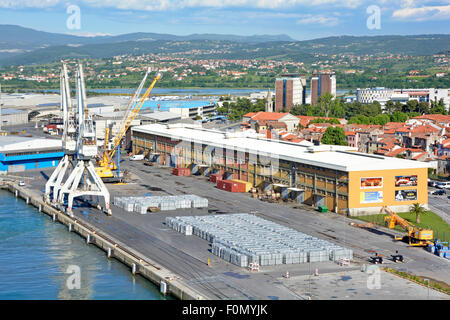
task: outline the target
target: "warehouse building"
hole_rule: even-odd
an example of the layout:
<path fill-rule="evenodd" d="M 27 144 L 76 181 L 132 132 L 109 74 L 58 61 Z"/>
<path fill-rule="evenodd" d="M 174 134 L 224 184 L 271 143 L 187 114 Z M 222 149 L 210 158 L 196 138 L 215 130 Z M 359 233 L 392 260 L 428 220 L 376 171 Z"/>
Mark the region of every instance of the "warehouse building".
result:
<path fill-rule="evenodd" d="M 0 113 L 0 127 L 5 126 L 17 125 L 26 124 L 28 123 L 28 112 L 23 110 L 8 108 L 1 108 Z"/>
<path fill-rule="evenodd" d="M 58 139 L 41 139 L 13 136 L 0 136 L 0 174 L 4 174 L 16 172 L 20 172 L 31 169 L 36 169 L 54 167 L 58 165 L 59 161 L 64 155 L 62 148 L 62 142 Z"/>
<path fill-rule="evenodd" d="M 182 124 L 152 124 L 132 128 L 133 153 L 144 153 L 150 160 L 174 167 L 190 167 L 192 172 L 207 175 L 214 173 L 224 174 L 224 179 L 238 179 L 250 182 L 256 187 L 262 190 L 273 190 L 281 193 L 283 197 L 289 197 L 303 203 L 316 207 L 323 205 L 336 212 L 351 215 L 361 215 L 378 213 L 381 207 L 387 205 L 395 212 L 408 211 L 411 204 L 419 203 L 427 207 L 428 199 L 427 193 L 428 163 L 359 153 L 353 147 L 323 145 L 317 146 L 304 146 L 294 143 L 262 138 L 254 134 L 224 132 L 204 129 L 198 126 Z"/>
<path fill-rule="evenodd" d="M 142 111 L 146 110 L 159 111 L 167 111 L 179 115 L 182 119 L 191 118 L 193 119 L 198 116 L 205 117 L 216 114 L 216 105 L 213 101 L 193 100 L 175 100 L 171 101 L 165 100 L 149 100 L 145 101 L 142 107 Z"/>

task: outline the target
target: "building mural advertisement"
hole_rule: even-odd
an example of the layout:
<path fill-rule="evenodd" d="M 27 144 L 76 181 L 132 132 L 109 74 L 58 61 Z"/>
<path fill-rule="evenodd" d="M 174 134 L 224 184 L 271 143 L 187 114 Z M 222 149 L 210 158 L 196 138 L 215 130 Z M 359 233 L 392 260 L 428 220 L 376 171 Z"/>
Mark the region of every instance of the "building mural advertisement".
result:
<path fill-rule="evenodd" d="M 396 176 L 395 179 L 395 187 L 418 186 L 417 185 L 417 175 L 413 175 L 409 176 Z"/>
<path fill-rule="evenodd" d="M 417 200 L 417 190 L 413 189 L 415 190 L 396 190 L 395 193 L 395 200 L 398 201 L 408 201 Z"/>
<path fill-rule="evenodd" d="M 363 177 L 362 179 L 361 177 L 360 188 L 362 189 L 375 188 L 379 188 L 383 187 L 383 178 L 381 177 Z"/>
<path fill-rule="evenodd" d="M 383 192 L 381 191 L 373 191 L 369 192 L 361 192 L 360 195 L 360 203 L 374 203 L 383 202 Z"/>

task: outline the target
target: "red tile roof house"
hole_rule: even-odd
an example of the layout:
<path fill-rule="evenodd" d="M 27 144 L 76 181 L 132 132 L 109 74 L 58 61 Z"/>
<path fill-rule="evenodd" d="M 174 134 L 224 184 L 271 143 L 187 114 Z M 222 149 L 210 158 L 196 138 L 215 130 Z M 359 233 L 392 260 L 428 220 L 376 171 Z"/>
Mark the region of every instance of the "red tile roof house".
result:
<path fill-rule="evenodd" d="M 287 130 L 287 124 L 284 122 L 275 121 L 265 120 L 260 120 L 256 122 L 255 127 L 256 132 L 260 132 L 263 130 L 276 130 L 280 129 Z"/>
<path fill-rule="evenodd" d="M 450 156 L 450 138 L 446 139 L 441 141 L 442 142 L 437 143 L 437 155 L 438 157 L 445 156 Z"/>
<path fill-rule="evenodd" d="M 408 133 L 402 136 L 403 145 L 407 148 L 419 148 L 426 152 L 430 156 L 434 155 L 434 150 L 436 145 L 443 130 L 443 129 L 438 126 L 432 125 L 428 125 L 415 126 L 411 127 Z"/>
<path fill-rule="evenodd" d="M 357 136 L 358 142 L 357 146 L 359 152 L 369 153 L 368 147 L 368 143 L 372 141 L 378 141 L 378 137 L 379 137 L 384 133 L 380 125 L 357 125 L 354 124 L 346 126 L 348 132 L 353 130 L 357 132 L 358 138 Z"/>
<path fill-rule="evenodd" d="M 252 128 L 256 130 L 256 125 L 258 121 L 284 122 L 286 125 L 288 132 L 292 132 L 296 130 L 300 121 L 297 117 L 289 113 L 265 112 L 261 111 L 256 113 L 248 113 L 243 116 L 243 122 L 249 122 Z"/>
<path fill-rule="evenodd" d="M 324 133 L 325 133 L 326 129 L 325 127 L 317 127 L 314 126 L 301 130 L 301 135 L 304 139 L 314 143 L 314 142 L 319 143 L 320 143 L 321 140 Z"/>
<path fill-rule="evenodd" d="M 386 156 L 390 157 L 405 156 L 406 150 L 408 149 L 398 146 L 399 145 L 395 145 L 391 147 L 389 151 L 384 153 L 383 155 Z"/>
<path fill-rule="evenodd" d="M 448 155 L 441 155 L 441 156 L 437 158 L 437 168 L 438 174 L 443 175 L 450 175 L 450 156 Z"/>
<path fill-rule="evenodd" d="M 394 136 L 384 134 L 380 136 L 379 136 L 377 141 L 368 141 L 367 144 L 368 153 L 384 154 L 388 152 L 393 150 L 395 146 L 397 146 L 401 147 L 402 145 L 401 141 Z"/>
<path fill-rule="evenodd" d="M 427 115 L 423 115 L 415 117 L 407 121 L 407 123 L 411 123 L 415 120 L 420 120 L 421 122 L 433 124 L 443 126 L 450 126 L 450 115 L 433 114 L 429 114 Z"/>
<path fill-rule="evenodd" d="M 357 132 L 351 131 L 345 131 L 346 140 L 349 146 L 357 148 L 358 144 L 358 138 L 359 136 L 355 133 Z"/>

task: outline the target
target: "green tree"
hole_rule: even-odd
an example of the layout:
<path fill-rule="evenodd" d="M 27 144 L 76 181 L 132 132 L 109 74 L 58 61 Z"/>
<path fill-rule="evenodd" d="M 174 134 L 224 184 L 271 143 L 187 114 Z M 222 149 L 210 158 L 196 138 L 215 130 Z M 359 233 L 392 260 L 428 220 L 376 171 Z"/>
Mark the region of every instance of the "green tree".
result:
<path fill-rule="evenodd" d="M 435 114 L 441 114 L 445 115 L 447 114 L 444 103 L 443 99 L 439 99 L 441 100 L 439 102 L 435 101 L 433 101 L 431 102 L 430 113 Z"/>
<path fill-rule="evenodd" d="M 321 140 L 321 143 L 325 144 L 338 145 L 342 145 L 346 146 L 349 144 L 346 140 L 345 133 L 343 129 L 339 127 L 333 127 L 329 126 L 326 130 Z"/>
<path fill-rule="evenodd" d="M 329 93 L 325 93 L 324 95 L 320 96 L 318 101 L 318 105 L 323 113 L 325 114 L 325 117 L 329 117 L 329 115 L 333 101 L 333 95 Z"/>
<path fill-rule="evenodd" d="M 420 224 L 420 217 L 421 215 L 426 213 L 427 212 L 424 207 L 419 204 L 420 203 L 414 203 L 410 208 L 410 213 L 415 215 L 416 217 L 416 223 Z"/>
<path fill-rule="evenodd" d="M 417 109 L 417 112 L 421 114 L 428 114 L 429 112 L 429 107 L 428 103 L 421 101 L 423 102 L 419 102 Z"/>
<path fill-rule="evenodd" d="M 392 100 L 388 100 L 385 105 L 385 112 L 389 114 L 392 114 L 395 110 L 395 105 Z"/>
<path fill-rule="evenodd" d="M 391 121 L 394 122 L 404 122 L 408 120 L 409 119 L 408 114 L 404 113 L 400 111 L 395 111 L 391 116 Z"/>

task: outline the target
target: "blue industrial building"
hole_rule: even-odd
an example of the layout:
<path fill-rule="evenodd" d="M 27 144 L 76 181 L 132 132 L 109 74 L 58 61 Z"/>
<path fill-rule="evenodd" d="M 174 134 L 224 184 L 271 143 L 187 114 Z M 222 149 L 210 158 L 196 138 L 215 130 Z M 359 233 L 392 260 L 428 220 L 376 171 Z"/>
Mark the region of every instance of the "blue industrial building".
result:
<path fill-rule="evenodd" d="M 11 136 L 0 136 L 0 174 L 5 174 L 9 172 L 21 172 L 26 170 L 48 168 L 57 166 L 60 160 L 64 155 L 62 148 L 61 140 L 57 139 L 41 139 Z"/>
<path fill-rule="evenodd" d="M 194 118 L 198 116 L 202 117 L 216 114 L 216 104 L 214 101 L 198 100 L 149 100 L 144 102 L 142 106 L 142 110 L 161 111 L 167 111 L 172 113 L 177 114 L 183 119 L 188 118 Z"/>

